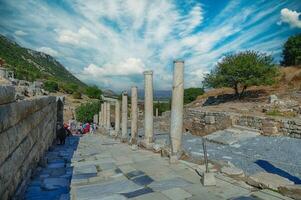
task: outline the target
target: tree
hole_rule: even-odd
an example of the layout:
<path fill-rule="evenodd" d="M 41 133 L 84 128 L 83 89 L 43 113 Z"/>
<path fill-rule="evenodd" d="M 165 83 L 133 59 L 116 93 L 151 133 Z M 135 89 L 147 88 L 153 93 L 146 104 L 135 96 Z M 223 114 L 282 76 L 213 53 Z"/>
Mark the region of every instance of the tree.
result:
<path fill-rule="evenodd" d="M 283 61 L 280 63 L 285 66 L 296 65 L 300 65 L 301 63 L 301 34 L 300 34 L 293 36 L 289 37 L 284 46 L 282 54 L 283 54 Z"/>
<path fill-rule="evenodd" d="M 86 92 L 86 94 L 89 98 L 100 99 L 102 92 L 97 86 L 88 86 L 86 89 L 85 94 Z"/>
<path fill-rule="evenodd" d="M 187 88 L 189 89 L 185 89 L 184 92 L 184 104 L 187 104 L 193 101 L 200 95 L 204 94 L 204 89 L 202 88 Z"/>
<path fill-rule="evenodd" d="M 73 83 L 61 83 L 60 88 L 61 89 L 65 92 L 69 94 L 71 94 L 77 91 L 79 87 L 78 86 L 77 84 Z"/>
<path fill-rule="evenodd" d="M 254 85 L 269 85 L 274 83 L 278 70 L 273 63 L 272 57 L 265 54 L 254 51 L 246 51 L 235 54 L 229 55 L 223 58 L 221 62 L 218 63 L 215 69 L 205 76 L 203 83 L 204 86 L 211 88 L 230 87 L 234 89 L 235 93 L 238 97 L 242 97 L 247 87 Z M 241 89 L 241 92 L 238 91 Z"/>
<path fill-rule="evenodd" d="M 76 115 L 76 120 L 81 122 L 83 123 L 87 122 L 91 122 L 93 121 L 93 117 L 94 115 L 99 113 L 100 103 L 100 101 L 98 100 L 93 100 L 93 101 L 88 103 L 82 104 L 80 106 L 75 109 Z"/>

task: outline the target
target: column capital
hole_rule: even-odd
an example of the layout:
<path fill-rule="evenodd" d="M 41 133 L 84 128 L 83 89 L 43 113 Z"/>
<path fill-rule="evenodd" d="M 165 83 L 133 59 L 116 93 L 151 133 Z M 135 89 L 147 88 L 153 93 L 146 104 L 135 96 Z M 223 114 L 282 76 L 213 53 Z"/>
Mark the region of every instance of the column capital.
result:
<path fill-rule="evenodd" d="M 174 60 L 173 63 L 184 63 L 184 60 L 179 60 L 181 59 L 177 60 Z"/>
<path fill-rule="evenodd" d="M 143 74 L 146 75 L 153 75 L 153 71 L 151 70 L 147 70 L 149 71 L 144 71 Z"/>

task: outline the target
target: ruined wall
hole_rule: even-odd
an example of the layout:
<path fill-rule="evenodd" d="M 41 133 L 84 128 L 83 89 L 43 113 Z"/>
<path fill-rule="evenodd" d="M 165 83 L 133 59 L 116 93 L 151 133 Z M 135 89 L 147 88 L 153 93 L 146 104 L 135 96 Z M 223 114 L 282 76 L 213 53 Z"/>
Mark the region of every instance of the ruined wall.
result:
<path fill-rule="evenodd" d="M 0 199 L 7 200 L 17 193 L 20 192 L 30 177 L 32 171 L 36 166 L 43 154 L 49 147 L 52 143 L 55 137 L 56 124 L 57 120 L 57 108 L 56 97 L 42 97 L 29 100 L 15 101 L 14 88 L 9 86 L 0 86 L 0 167 Z"/>
<path fill-rule="evenodd" d="M 244 126 L 250 128 L 258 130 L 262 135 L 283 135 L 296 138 L 301 138 L 301 119 L 291 119 L 277 118 L 258 116 L 245 115 L 241 114 L 226 112 L 210 112 L 199 109 L 192 109 L 186 108 L 184 111 L 184 124 L 183 131 L 188 131 L 195 135 L 201 135 L 199 136 L 207 135 L 218 130 L 222 130 L 236 125 L 240 126 Z M 157 121 L 155 121 L 155 126 L 161 130 L 167 132 L 169 129 L 170 111 L 163 113 L 162 117 L 159 117 Z"/>

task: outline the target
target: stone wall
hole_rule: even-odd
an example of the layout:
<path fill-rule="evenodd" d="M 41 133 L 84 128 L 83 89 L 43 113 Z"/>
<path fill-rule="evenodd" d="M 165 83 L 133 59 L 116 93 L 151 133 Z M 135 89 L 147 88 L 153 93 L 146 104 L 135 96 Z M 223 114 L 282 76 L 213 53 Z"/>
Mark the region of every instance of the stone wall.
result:
<path fill-rule="evenodd" d="M 205 111 L 201 109 L 196 109 L 186 108 L 184 111 L 184 124 L 183 131 L 188 131 L 195 135 L 201 135 L 199 136 L 207 135 L 213 132 L 235 126 L 242 126 L 258 130 L 262 135 L 283 135 L 296 138 L 301 138 L 301 119 L 291 118 L 292 119 L 266 117 L 262 116 L 256 116 L 239 114 L 235 113 L 225 112 L 213 112 Z M 162 114 L 162 116 L 155 120 L 155 126 L 159 128 L 161 131 L 168 132 L 169 130 L 170 113 L 169 111 Z"/>
<path fill-rule="evenodd" d="M 29 100 L 15 101 L 14 87 L 8 86 L 0 86 L 0 167 L 0 199 L 6 200 L 11 198 L 19 193 L 21 194 L 23 189 L 30 177 L 32 172 L 37 165 L 40 159 L 52 143 L 56 135 L 57 111 L 57 106 L 56 97 L 42 97 Z"/>

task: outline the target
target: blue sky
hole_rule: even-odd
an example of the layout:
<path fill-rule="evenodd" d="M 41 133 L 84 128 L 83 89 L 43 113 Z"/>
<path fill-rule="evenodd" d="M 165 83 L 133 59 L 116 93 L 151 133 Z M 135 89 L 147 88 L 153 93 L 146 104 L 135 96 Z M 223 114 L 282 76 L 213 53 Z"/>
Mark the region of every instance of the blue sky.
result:
<path fill-rule="evenodd" d="M 245 50 L 256 50 L 274 55 L 275 63 L 281 59 L 282 46 L 288 37 L 301 32 L 301 0 L 201 0 L 197 1 L 191 0 L 173 1 L 161 0 L 44 0 L 0 0 L 0 33 L 14 39 L 23 46 L 48 53 L 53 56 L 75 75 L 84 82 L 119 91 L 135 85 L 143 89 L 143 70 L 154 70 L 154 83 L 155 89 L 171 89 L 173 60 L 182 58 L 185 62 L 185 87 L 200 86 L 204 74 L 209 72 L 224 55 Z"/>

